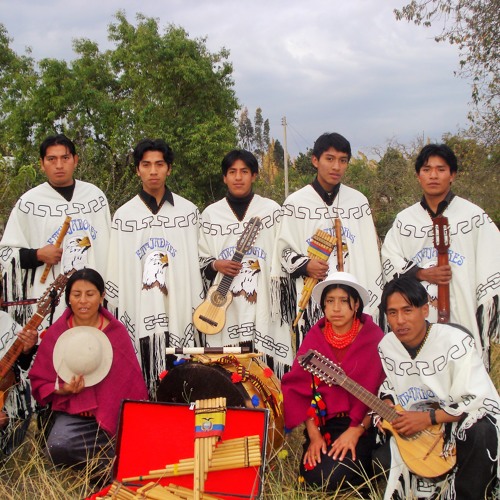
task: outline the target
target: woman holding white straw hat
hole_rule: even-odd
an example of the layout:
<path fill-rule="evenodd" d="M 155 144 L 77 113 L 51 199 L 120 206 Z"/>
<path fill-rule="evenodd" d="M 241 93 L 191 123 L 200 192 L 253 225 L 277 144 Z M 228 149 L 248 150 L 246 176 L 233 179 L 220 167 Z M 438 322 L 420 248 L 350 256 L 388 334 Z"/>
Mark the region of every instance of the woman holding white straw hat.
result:
<path fill-rule="evenodd" d="M 47 454 L 55 464 L 82 467 L 95 456 L 99 456 L 97 470 L 106 465 L 113 454 L 113 438 L 116 433 L 121 402 L 125 399 L 147 399 L 147 391 L 139 364 L 126 328 L 101 306 L 104 295 L 104 281 L 96 270 L 85 268 L 76 272 L 69 278 L 65 292 L 67 308 L 60 319 L 49 328 L 43 336 L 32 368 L 29 374 L 34 398 L 42 405 L 50 404 L 54 415 L 53 424 L 47 439 Z"/>
<path fill-rule="evenodd" d="M 302 368 L 296 358 L 290 372 L 283 376 L 282 385 L 284 400 L 285 426 L 289 430 L 305 422 L 305 440 L 301 468 L 301 477 L 309 485 L 326 487 L 329 491 L 335 491 L 342 485 L 359 485 L 365 482 L 371 468 L 371 452 L 375 445 L 375 431 L 370 424 L 367 406 L 338 385 L 329 386 Z M 324 315 L 307 333 L 298 351 L 297 356 L 304 354 L 310 349 L 314 349 L 341 367 L 348 377 L 375 395 L 385 375 L 376 349 L 384 334 L 370 316 L 362 313 L 364 305 L 369 303 L 369 295 L 366 289 L 360 285 L 353 275 L 343 272 L 334 272 L 314 287 L 312 297 L 320 305 Z"/>

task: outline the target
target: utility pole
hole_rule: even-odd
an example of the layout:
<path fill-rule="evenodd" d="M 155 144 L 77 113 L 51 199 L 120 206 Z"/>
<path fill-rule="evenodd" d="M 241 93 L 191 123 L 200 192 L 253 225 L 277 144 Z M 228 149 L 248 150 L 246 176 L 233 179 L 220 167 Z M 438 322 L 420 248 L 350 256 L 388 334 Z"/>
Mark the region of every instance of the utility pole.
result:
<path fill-rule="evenodd" d="M 287 139 L 286 128 L 287 124 L 286 121 L 286 117 L 282 117 L 282 124 L 284 128 L 284 173 L 285 195 L 285 200 L 288 196 L 289 187 L 288 174 L 288 162 L 287 143 Z"/>

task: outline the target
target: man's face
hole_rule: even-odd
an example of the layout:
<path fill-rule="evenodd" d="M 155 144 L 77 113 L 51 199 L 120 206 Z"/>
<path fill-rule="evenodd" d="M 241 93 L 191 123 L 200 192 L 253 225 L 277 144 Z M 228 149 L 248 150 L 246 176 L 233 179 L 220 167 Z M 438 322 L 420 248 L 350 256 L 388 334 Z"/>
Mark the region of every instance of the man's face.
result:
<path fill-rule="evenodd" d="M 233 196 L 240 198 L 242 198 L 250 194 L 252 190 L 252 185 L 255 181 L 257 177 L 257 173 L 252 173 L 251 169 L 241 160 L 239 159 L 234 162 L 232 166 L 228 168 L 226 175 L 223 176 L 223 182 L 227 185 L 229 193 Z"/>
<path fill-rule="evenodd" d="M 146 151 L 143 156 L 137 168 L 137 174 L 141 179 L 144 191 L 152 196 L 156 196 L 164 192 L 165 183 L 167 178 L 171 172 L 171 166 L 168 165 L 164 159 L 162 152 L 158 151 Z"/>
<path fill-rule="evenodd" d="M 425 195 L 431 197 L 443 198 L 447 195 L 456 176 L 456 173 L 451 173 L 450 168 L 444 159 L 439 156 L 430 156 L 428 160 L 421 168 L 417 176 L 418 181 Z"/>
<path fill-rule="evenodd" d="M 339 152 L 332 147 L 322 153 L 319 159 L 312 155 L 312 164 L 317 170 L 318 181 L 325 191 L 331 192 L 334 187 L 341 182 L 341 180 L 348 166 L 348 157 L 347 153 Z"/>
<path fill-rule="evenodd" d="M 73 185 L 73 174 L 78 162 L 78 155 L 73 156 L 65 146 L 61 145 L 54 145 L 47 148 L 45 156 L 40 161 L 41 169 L 46 175 L 50 184 L 56 187 L 65 187 Z"/>
<path fill-rule="evenodd" d="M 426 329 L 426 319 L 429 312 L 429 308 L 428 303 L 421 307 L 416 307 L 408 303 L 406 298 L 398 292 L 388 296 L 387 303 L 387 310 L 386 315 L 391 329 L 400 341 L 409 347 L 415 347 L 419 345 L 425 337 Z"/>

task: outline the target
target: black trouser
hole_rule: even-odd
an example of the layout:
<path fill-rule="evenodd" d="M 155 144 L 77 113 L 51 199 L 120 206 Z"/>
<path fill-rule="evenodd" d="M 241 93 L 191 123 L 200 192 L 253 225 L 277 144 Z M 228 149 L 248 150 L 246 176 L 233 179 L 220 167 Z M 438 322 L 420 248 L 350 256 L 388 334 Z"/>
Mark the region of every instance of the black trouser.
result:
<path fill-rule="evenodd" d="M 484 500 L 493 491 L 494 481 L 496 479 L 497 461 L 491 461 L 497 457 L 498 446 L 496 426 L 487 418 L 483 418 L 465 431 L 466 440 L 456 440 L 456 453 L 457 459 L 454 485 L 457 500 Z M 373 452 L 375 473 L 380 473 L 381 469 L 388 473 L 391 461 L 389 443 L 389 441 Z"/>
<path fill-rule="evenodd" d="M 303 460 L 305 454 L 309 446 L 310 442 L 307 431 L 304 431 L 306 440 L 303 446 L 303 452 L 300 465 L 300 473 L 306 483 L 312 486 L 322 486 L 331 491 L 337 490 L 339 486 L 348 487 L 348 485 L 357 486 L 365 483 L 371 472 L 371 455 L 375 445 L 376 434 L 374 429 L 371 428 L 361 436 L 356 447 L 356 461 L 352 461 L 352 453 L 349 451 L 342 462 L 335 460 L 327 454 L 321 453 L 321 463 L 317 464 L 315 468 L 311 470 L 305 470 Z M 350 418 L 346 417 L 340 418 L 333 418 L 327 421 L 321 429 L 321 434 L 330 433 L 332 444 L 349 426 Z"/>

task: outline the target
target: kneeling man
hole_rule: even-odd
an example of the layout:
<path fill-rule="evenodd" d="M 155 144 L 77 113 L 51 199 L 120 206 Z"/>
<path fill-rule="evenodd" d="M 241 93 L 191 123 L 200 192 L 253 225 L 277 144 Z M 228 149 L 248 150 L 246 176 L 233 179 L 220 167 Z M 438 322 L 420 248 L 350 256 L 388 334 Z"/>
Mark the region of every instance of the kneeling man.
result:
<path fill-rule="evenodd" d="M 429 311 L 427 291 L 415 278 L 402 276 L 388 283 L 383 291 L 381 305 L 392 331 L 383 338 L 379 345 L 379 353 L 387 377 L 380 390 L 382 399 L 390 398 L 393 403 L 401 405 L 404 410 L 392 423 L 393 429 L 403 437 L 417 434 L 433 424 L 446 424 L 444 451 L 456 448 L 456 464 L 442 481 L 423 478 L 411 473 L 401 457 L 393 437 L 390 439 L 391 465 L 385 498 L 435 498 L 435 494 L 447 499 L 483 499 L 492 493 L 499 476 L 500 399 L 476 349 L 472 334 L 457 325 L 427 323 L 427 316 Z"/>

